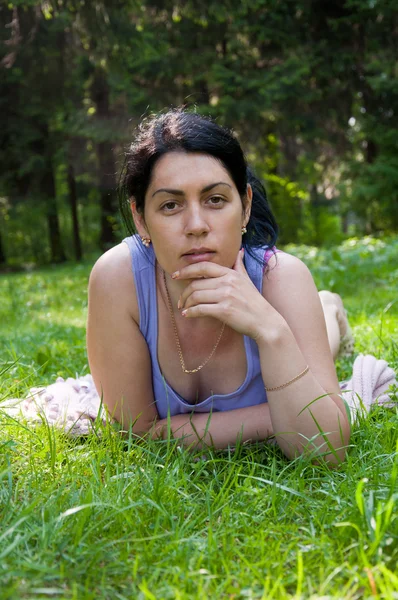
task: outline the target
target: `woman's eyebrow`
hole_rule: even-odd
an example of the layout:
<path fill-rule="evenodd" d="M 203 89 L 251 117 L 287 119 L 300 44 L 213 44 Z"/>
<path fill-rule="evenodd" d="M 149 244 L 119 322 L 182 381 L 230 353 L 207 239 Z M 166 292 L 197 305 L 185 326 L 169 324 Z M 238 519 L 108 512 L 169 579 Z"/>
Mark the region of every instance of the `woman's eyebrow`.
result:
<path fill-rule="evenodd" d="M 153 193 L 152 196 L 153 197 L 157 194 L 163 192 L 179 196 L 184 196 L 185 194 L 184 192 L 180 190 L 164 188 L 160 188 Z M 231 185 L 225 182 L 217 182 L 206 186 L 201 190 L 201 194 L 211 190 L 212 189 L 217 186 L 222 185 L 227 186 L 232 189 Z"/>

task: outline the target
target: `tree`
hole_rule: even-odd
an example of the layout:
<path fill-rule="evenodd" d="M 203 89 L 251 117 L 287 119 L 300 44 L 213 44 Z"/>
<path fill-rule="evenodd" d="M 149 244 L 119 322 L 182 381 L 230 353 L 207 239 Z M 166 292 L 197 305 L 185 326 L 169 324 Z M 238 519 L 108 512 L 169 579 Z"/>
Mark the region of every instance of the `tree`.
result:
<path fill-rule="evenodd" d="M 339 214 L 344 224 L 350 211 L 366 231 L 397 228 L 397 115 L 396 52 L 393 34 L 397 27 L 394 1 L 380 0 L 371 3 L 360 0 L 307 1 L 243 0 L 238 3 L 226 0 L 203 3 L 192 0 L 178 4 L 169 0 L 99 0 L 95 3 L 64 0 L 40 2 L 21 0 L 0 10 L 0 17 L 7 26 L 2 57 L 3 93 L 0 99 L 0 125 L 2 132 L 0 191 L 14 212 L 24 198 L 36 198 L 44 204 L 53 239 L 49 237 L 48 253 L 53 261 L 62 258 L 61 234 L 72 238 L 77 259 L 82 253 L 78 214 L 86 199 L 78 196 L 90 186 L 98 206 L 99 245 L 104 250 L 120 238 L 115 193 L 123 146 L 128 143 L 133 128 L 145 114 L 182 103 L 205 114 L 212 114 L 220 123 L 234 128 L 257 171 L 265 181 L 273 207 L 282 224 L 282 241 L 324 242 L 326 236 L 336 240 Z M 65 210 L 70 210 L 70 234 L 65 231 Z M 57 223 L 60 210 L 64 231 Z"/>
<path fill-rule="evenodd" d="M 3 193 L 12 197 L 15 203 L 28 196 L 38 195 L 45 200 L 50 246 L 50 259 L 54 262 L 62 262 L 65 258 L 60 231 L 57 205 L 55 196 L 54 155 L 57 144 L 57 137 L 54 125 L 60 100 L 54 90 L 57 84 L 59 73 L 59 58 L 55 43 L 50 44 L 52 52 L 48 53 L 48 39 L 57 37 L 58 32 L 51 29 L 37 6 L 33 6 L 31 2 L 25 2 L 10 8 L 6 14 L 4 8 L 2 16 L 10 19 L 12 35 L 8 41 L 12 51 L 3 55 L 2 65 L 4 92 L 1 96 L 3 107 L 7 106 L 9 110 L 2 112 L 0 125 L 4 139 L 0 157 L 4 174 L 2 178 Z M 42 82 L 38 88 L 37 81 Z"/>

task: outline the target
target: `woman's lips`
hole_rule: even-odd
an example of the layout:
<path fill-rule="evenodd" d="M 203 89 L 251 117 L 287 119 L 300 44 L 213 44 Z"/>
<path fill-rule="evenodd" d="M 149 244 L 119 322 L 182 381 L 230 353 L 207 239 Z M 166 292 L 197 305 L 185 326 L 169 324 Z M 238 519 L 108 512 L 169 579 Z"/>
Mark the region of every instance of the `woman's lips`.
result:
<path fill-rule="evenodd" d="M 190 254 L 185 254 L 181 257 L 184 259 L 189 263 L 194 263 L 211 260 L 215 253 L 214 251 L 204 251 L 202 252 L 197 252 Z"/>

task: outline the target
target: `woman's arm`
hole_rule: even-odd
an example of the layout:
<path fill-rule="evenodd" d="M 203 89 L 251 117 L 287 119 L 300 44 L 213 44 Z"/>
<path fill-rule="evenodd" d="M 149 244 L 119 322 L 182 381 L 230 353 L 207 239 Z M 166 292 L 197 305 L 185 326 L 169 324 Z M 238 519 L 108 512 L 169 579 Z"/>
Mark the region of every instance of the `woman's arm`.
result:
<path fill-rule="evenodd" d="M 139 314 L 133 277 L 131 271 L 131 261 L 128 245 L 121 243 L 101 256 L 92 269 L 89 282 L 87 334 L 87 349 L 90 368 L 97 391 L 112 416 L 126 429 L 133 423 L 133 432 L 138 435 L 145 434 L 150 428 L 158 415 L 153 396 L 151 369 L 151 362 L 147 345 L 138 327 Z"/>
<path fill-rule="evenodd" d="M 278 387 L 292 380 L 309 365 L 309 372 L 295 382 L 280 390 L 267 392 L 271 419 L 276 438 L 284 453 L 290 458 L 301 452 L 327 453 L 326 459 L 331 462 L 340 462 L 344 457 L 350 434 L 349 422 L 343 401 L 339 395 L 340 389 L 329 345 L 323 311 L 313 279 L 307 267 L 298 258 L 282 253 L 271 259 L 270 270 L 264 280 L 263 295 L 282 318 L 282 322 L 277 320 L 275 328 L 260 329 L 257 339 L 259 350 L 263 380 L 266 388 Z"/>
<path fill-rule="evenodd" d="M 238 331 L 255 339 L 259 348 L 263 380 L 266 388 L 278 387 L 294 379 L 308 364 L 309 372 L 297 381 L 282 389 L 268 392 L 269 407 L 272 429 L 282 449 L 289 458 L 304 452 L 324 456 L 329 462 L 339 462 L 344 458 L 350 432 L 348 417 L 342 401 L 339 396 L 340 390 L 329 346 L 323 312 L 315 285 L 307 267 L 299 260 L 287 254 L 280 254 L 270 259 L 270 270 L 264 280 L 262 296 L 249 279 L 240 253 L 232 270 L 210 263 L 203 262 L 186 267 L 172 276 L 184 279 L 193 279 L 182 294 L 180 304 L 186 317 L 214 316 Z M 208 298 L 208 289 L 214 289 L 214 303 L 201 303 L 202 290 L 207 290 L 203 297 Z"/>
<path fill-rule="evenodd" d="M 168 422 L 168 418 L 157 421 L 151 429 L 151 437 L 166 439 L 169 434 L 169 427 L 174 438 L 179 438 L 185 447 L 194 448 L 203 448 L 207 446 L 218 448 L 225 448 L 236 445 L 238 441 L 245 442 L 253 442 L 265 440 L 273 434 L 269 408 L 267 403 L 223 412 L 185 414 L 172 416 Z"/>

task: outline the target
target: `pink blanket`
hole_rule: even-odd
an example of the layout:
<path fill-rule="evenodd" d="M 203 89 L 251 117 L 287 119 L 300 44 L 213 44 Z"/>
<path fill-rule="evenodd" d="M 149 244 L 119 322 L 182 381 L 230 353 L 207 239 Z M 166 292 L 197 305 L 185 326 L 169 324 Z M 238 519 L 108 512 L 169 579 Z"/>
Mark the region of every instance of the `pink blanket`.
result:
<path fill-rule="evenodd" d="M 46 419 L 48 424 L 63 430 L 67 433 L 76 436 L 88 434 L 92 429 L 93 423 L 97 417 L 105 421 L 106 417 L 106 411 L 102 406 L 91 375 L 87 374 L 76 379 L 72 378 L 64 379 L 60 377 L 55 382 L 46 387 L 35 387 L 30 389 L 28 396 L 24 399 L 10 399 L 0 403 L 0 410 L 16 418 L 22 418 L 34 422 L 41 422 Z M 340 384 L 342 398 L 346 401 L 350 409 L 353 423 L 360 414 L 365 414 L 370 411 L 372 405 L 377 403 L 392 407 L 397 397 L 397 388 L 390 388 L 398 385 L 393 369 L 383 360 L 379 360 L 370 355 L 359 355 L 354 362 L 352 378 Z"/>
<path fill-rule="evenodd" d="M 353 373 L 351 379 L 345 382 L 340 383 L 340 387 L 342 392 L 342 397 L 349 405 L 353 422 L 360 415 L 369 412 L 373 404 L 384 405 L 388 407 L 394 406 L 398 399 L 398 392 L 396 376 L 394 371 L 385 360 L 379 360 L 371 355 L 359 355 L 355 360 L 353 367 Z"/>

